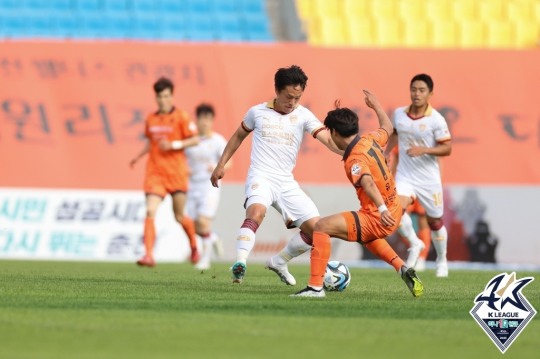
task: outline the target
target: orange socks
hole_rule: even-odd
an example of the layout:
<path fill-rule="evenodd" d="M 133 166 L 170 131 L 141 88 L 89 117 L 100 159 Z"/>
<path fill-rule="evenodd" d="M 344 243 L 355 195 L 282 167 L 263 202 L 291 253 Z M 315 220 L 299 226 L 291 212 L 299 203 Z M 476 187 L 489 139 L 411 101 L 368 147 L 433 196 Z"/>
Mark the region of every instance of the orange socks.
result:
<path fill-rule="evenodd" d="M 330 236 L 327 234 L 322 232 L 314 231 L 313 234 L 313 245 L 311 255 L 311 274 L 309 282 L 309 286 L 317 288 L 323 288 L 324 275 L 326 271 L 326 267 L 330 256 L 331 251 L 331 247 Z"/>
<path fill-rule="evenodd" d="M 147 256 L 153 257 L 153 250 L 156 237 L 155 232 L 155 230 L 154 219 L 150 217 L 146 217 L 144 227 L 144 244 Z"/>
<path fill-rule="evenodd" d="M 194 222 L 190 217 L 184 216 L 182 220 L 181 224 L 190 241 L 190 246 L 192 250 L 197 250 L 196 234 Z"/>
<path fill-rule="evenodd" d="M 429 227 L 427 227 L 418 231 L 418 236 L 421 241 L 425 244 L 425 247 L 421 252 L 419 257 L 425 259 L 427 258 L 430 249 L 431 243 L 431 231 Z"/>
<path fill-rule="evenodd" d="M 370 242 L 364 245 L 368 250 L 379 258 L 386 262 L 394 267 L 396 271 L 399 271 L 403 265 L 405 265 L 404 261 L 401 259 L 391 247 L 386 240 L 381 238 Z"/>

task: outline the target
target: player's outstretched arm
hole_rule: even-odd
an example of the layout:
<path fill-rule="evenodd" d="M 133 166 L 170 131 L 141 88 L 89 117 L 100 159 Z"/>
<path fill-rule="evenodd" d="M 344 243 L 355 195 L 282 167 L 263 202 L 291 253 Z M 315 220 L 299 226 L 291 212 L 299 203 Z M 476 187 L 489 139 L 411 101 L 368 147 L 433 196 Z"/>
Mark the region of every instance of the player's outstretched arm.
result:
<path fill-rule="evenodd" d="M 329 150 L 343 157 L 344 151 L 339 149 L 336 145 L 332 139 L 329 131 L 325 129 L 320 131 L 316 134 L 316 139 L 326 146 Z"/>
<path fill-rule="evenodd" d="M 130 162 L 130 167 L 133 168 L 134 166 L 138 161 L 141 158 L 146 154 L 148 153 L 150 148 L 150 144 L 148 140 L 146 140 L 145 146 L 137 156 L 133 158 Z"/>
<path fill-rule="evenodd" d="M 219 187 L 219 180 L 224 177 L 225 171 L 225 167 L 238 148 L 239 148 L 243 141 L 251 132 L 246 131 L 241 124 L 239 127 L 231 137 L 227 143 L 219 161 L 214 169 L 211 176 L 211 182 L 214 187 Z"/>
<path fill-rule="evenodd" d="M 394 128 L 388 116 L 383 109 L 376 96 L 369 91 L 364 89 L 363 92 L 364 92 L 366 105 L 371 108 L 375 111 L 379 121 L 379 126 L 385 130 L 390 136 L 393 132 Z"/>
<path fill-rule="evenodd" d="M 373 179 L 370 175 L 364 175 L 361 179 L 360 183 L 365 192 L 378 208 L 381 216 L 381 223 L 385 226 L 392 226 L 395 224 L 395 220 L 391 214 L 388 210 L 380 193 Z"/>

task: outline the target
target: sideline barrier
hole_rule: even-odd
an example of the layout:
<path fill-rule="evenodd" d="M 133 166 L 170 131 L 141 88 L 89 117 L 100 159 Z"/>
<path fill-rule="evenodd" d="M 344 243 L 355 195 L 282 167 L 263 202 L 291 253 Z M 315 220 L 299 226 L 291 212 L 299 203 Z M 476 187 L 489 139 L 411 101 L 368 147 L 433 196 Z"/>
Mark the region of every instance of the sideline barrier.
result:
<path fill-rule="evenodd" d="M 81 189 L 141 189 L 143 164 L 132 171 L 127 163 L 144 146 L 141 138 L 144 116 L 155 109 L 151 85 L 161 75 L 170 76 L 176 83 L 176 104 L 192 113 L 198 102 L 209 101 L 215 105 L 218 113 L 217 129 L 227 137 L 235 131 L 248 107 L 273 97 L 273 75 L 277 68 L 294 64 L 302 66 L 310 78 L 302 102 L 322 119 L 338 97 L 343 105 L 358 110 L 363 130 L 376 127 L 376 119 L 362 101 L 361 88 L 367 88 L 375 92 L 388 110 L 409 103 L 408 85 L 411 77 L 418 72 L 431 73 L 435 82 L 434 106 L 445 114 L 450 125 L 454 144 L 452 156 L 444 159 L 444 179 L 446 184 L 540 184 L 540 111 L 535 102 L 540 79 L 540 51 L 441 51 L 330 49 L 312 48 L 304 44 L 230 45 L 110 43 L 1 42 L 0 47 L 0 187 L 76 188 Z M 315 141 L 306 140 L 298 162 L 296 176 L 301 182 L 319 184 L 345 184 L 340 161 Z M 226 177 L 227 182 L 243 182 L 249 162 L 249 152 L 247 146 L 236 154 L 234 169 Z"/>

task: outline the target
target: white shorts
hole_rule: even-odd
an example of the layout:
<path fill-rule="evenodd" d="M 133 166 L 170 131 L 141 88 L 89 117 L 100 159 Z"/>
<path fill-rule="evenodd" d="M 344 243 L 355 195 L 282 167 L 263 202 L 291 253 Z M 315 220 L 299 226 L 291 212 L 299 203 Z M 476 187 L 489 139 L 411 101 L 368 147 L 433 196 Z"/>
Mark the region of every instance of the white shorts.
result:
<path fill-rule="evenodd" d="M 401 178 L 399 179 L 396 178 L 396 186 L 398 195 L 410 197 L 419 200 L 420 204 L 425 208 L 427 216 L 434 218 L 440 218 L 443 216 L 444 208 L 442 183 L 422 184 L 414 184 Z"/>
<path fill-rule="evenodd" d="M 214 218 L 218 209 L 220 197 L 220 188 L 213 187 L 209 179 L 208 181 L 196 182 L 190 182 L 186 205 L 186 214 L 193 219 L 195 219 L 201 216 L 210 218 Z"/>
<path fill-rule="evenodd" d="M 288 228 L 299 227 L 306 221 L 312 218 L 320 216 L 319 212 L 313 201 L 307 195 L 299 186 L 295 180 L 275 180 L 255 175 L 248 177 L 245 188 L 246 198 L 245 208 L 247 209 L 251 204 L 256 203 L 264 205 L 267 209 L 270 206 L 274 207 L 282 216 L 284 222 Z"/>

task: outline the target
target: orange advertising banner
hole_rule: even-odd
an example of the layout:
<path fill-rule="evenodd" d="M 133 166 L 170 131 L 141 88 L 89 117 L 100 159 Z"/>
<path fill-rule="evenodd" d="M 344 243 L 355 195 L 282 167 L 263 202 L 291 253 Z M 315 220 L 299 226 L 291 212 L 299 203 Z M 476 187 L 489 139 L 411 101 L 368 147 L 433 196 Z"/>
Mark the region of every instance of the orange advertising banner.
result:
<path fill-rule="evenodd" d="M 453 138 L 452 156 L 443 159 L 443 176 L 446 184 L 540 184 L 540 109 L 536 102 L 540 88 L 540 51 L 453 51 L 334 49 L 310 47 L 304 44 L 274 44 L 252 45 L 92 42 L 0 42 L 0 187 L 80 188 L 85 189 L 141 189 L 144 164 L 130 170 L 128 163 L 144 146 L 143 125 L 145 116 L 156 109 L 152 84 L 160 76 L 170 77 L 175 83 L 175 104 L 192 114 L 197 104 L 203 101 L 212 103 L 217 110 L 216 130 L 228 137 L 236 130 L 249 106 L 271 99 L 274 95 L 273 76 L 278 67 L 300 64 L 310 78 L 302 102 L 322 120 L 337 98 L 342 104 L 358 111 L 363 131 L 374 129 L 376 125 L 374 114 L 364 104 L 361 89 L 366 88 L 374 92 L 389 112 L 409 102 L 408 82 L 416 73 L 429 73 L 436 83 L 432 103 L 448 120 Z M 308 136 L 304 142 L 295 173 L 301 183 L 346 183 L 340 159 Z M 243 182 L 249 163 L 249 138 L 235 156 L 233 169 L 225 176 L 227 182 Z"/>

